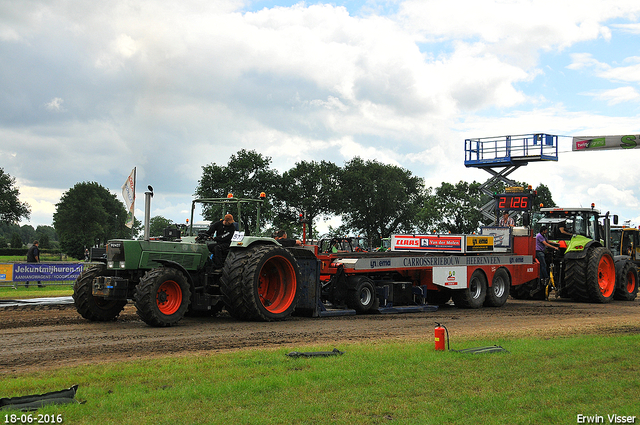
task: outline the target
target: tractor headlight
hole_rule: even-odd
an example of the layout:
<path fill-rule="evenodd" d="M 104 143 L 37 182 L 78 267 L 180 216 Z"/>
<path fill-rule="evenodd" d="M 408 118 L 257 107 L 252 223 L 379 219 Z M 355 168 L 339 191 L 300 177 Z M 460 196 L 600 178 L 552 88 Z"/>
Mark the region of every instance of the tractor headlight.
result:
<path fill-rule="evenodd" d="M 112 261 L 108 261 L 107 264 L 107 268 L 113 268 L 114 266 L 114 262 Z"/>

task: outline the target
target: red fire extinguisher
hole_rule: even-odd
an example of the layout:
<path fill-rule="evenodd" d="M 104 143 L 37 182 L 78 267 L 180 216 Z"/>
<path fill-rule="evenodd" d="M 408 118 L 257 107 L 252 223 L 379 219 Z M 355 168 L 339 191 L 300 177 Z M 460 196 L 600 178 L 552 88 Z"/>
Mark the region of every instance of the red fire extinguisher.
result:
<path fill-rule="evenodd" d="M 448 331 L 445 326 L 440 324 L 441 323 L 436 322 L 435 333 L 435 351 L 445 351 L 445 332 L 446 336 L 447 350 L 449 345 Z"/>

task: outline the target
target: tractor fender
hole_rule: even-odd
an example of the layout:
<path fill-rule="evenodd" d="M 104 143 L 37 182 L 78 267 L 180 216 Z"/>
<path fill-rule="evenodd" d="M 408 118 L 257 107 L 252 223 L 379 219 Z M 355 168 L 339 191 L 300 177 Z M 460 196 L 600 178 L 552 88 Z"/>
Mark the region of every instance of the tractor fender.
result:
<path fill-rule="evenodd" d="M 186 277 L 189 284 L 192 288 L 196 285 L 193 281 L 191 274 L 180 264 L 176 262 L 171 260 L 161 259 L 157 259 L 153 261 L 156 262 L 162 265 L 162 266 L 174 268 L 180 270 L 184 275 Z"/>
<path fill-rule="evenodd" d="M 270 244 L 274 245 L 281 246 L 276 240 L 272 238 L 264 237 L 245 236 L 239 241 L 232 241 L 229 248 L 247 248 L 259 244 Z"/>
<path fill-rule="evenodd" d="M 593 240 L 586 244 L 582 250 L 578 251 L 570 251 L 565 253 L 564 258 L 566 260 L 576 260 L 585 259 L 590 248 L 594 247 L 601 247 L 602 245 L 601 243 Z"/>

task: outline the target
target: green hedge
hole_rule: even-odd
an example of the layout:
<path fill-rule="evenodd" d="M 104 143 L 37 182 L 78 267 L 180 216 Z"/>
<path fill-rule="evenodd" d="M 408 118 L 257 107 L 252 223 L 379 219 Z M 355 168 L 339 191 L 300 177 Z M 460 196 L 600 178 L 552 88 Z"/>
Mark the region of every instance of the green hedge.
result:
<path fill-rule="evenodd" d="M 27 254 L 28 248 L 0 248 L 0 256 L 25 256 L 25 259 Z M 44 249 L 40 249 L 40 254 L 60 254 L 59 250 Z"/>

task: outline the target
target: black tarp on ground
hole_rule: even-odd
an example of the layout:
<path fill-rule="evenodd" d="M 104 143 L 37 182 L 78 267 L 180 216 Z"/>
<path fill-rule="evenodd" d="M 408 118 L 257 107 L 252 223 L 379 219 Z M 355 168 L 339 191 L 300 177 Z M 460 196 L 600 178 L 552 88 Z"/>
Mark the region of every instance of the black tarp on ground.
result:
<path fill-rule="evenodd" d="M 0 410 L 16 409 L 22 411 L 32 411 L 48 405 L 61 404 L 78 403 L 75 397 L 78 385 L 73 386 L 64 390 L 35 395 L 31 395 L 8 398 L 0 398 Z"/>

